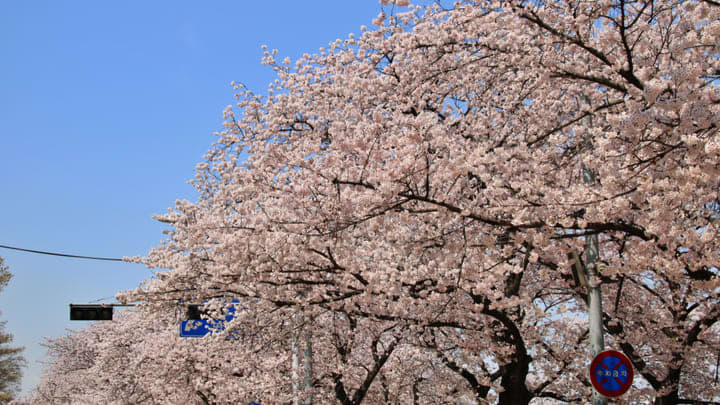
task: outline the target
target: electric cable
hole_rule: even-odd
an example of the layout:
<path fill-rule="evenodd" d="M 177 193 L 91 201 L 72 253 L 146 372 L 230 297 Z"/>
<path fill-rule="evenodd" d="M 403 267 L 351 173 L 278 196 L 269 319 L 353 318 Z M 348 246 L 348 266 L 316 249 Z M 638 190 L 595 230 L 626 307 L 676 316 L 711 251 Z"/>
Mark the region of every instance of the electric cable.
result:
<path fill-rule="evenodd" d="M 121 258 L 98 257 L 92 256 L 75 255 L 62 253 L 44 251 L 29 249 L 21 248 L 10 246 L 4 245 L 0 245 L 0 249 L 1 248 L 32 253 L 48 255 L 64 257 L 94 260 L 111 261 L 116 261 L 120 262 L 125 261 Z"/>

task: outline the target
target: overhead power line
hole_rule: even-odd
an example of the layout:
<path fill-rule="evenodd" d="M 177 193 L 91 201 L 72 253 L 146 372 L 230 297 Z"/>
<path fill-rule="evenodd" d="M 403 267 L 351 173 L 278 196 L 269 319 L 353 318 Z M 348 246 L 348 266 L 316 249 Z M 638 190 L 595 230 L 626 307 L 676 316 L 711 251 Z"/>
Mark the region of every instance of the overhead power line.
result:
<path fill-rule="evenodd" d="M 121 258 L 116 258 L 100 257 L 77 255 L 68 254 L 53 252 L 44 251 L 29 249 L 21 248 L 10 246 L 4 245 L 0 245 L 0 248 L 2 248 L 20 251 L 38 254 L 42 254 L 47 255 L 64 257 L 94 260 L 113 261 L 117 261 L 121 262 L 124 260 Z"/>

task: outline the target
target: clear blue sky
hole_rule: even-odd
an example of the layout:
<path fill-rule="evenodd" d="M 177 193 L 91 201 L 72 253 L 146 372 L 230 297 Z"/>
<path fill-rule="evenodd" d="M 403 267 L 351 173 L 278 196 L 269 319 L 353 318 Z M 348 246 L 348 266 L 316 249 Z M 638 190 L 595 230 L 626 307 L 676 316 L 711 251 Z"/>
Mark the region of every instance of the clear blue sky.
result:
<path fill-rule="evenodd" d="M 0 244 L 32 249 L 83 255 L 114 257 L 144 255 L 161 241 L 163 226 L 150 217 L 164 212 L 178 199 L 195 199 L 194 190 L 187 183 L 222 125 L 221 109 L 233 102 L 232 79 L 242 82 L 257 92 L 264 92 L 274 73 L 260 64 L 262 43 L 293 60 L 351 32 L 358 34 L 382 10 L 378 0 L 270 1 L 64 1 L 0 0 Z M 107 303 L 117 291 L 132 288 L 152 273 L 141 265 L 62 258 L 0 249 L 0 254 L 16 277 L 0 295 L 1 320 L 7 320 L 7 330 L 15 335 L 16 344 L 25 346 L 28 363 L 22 388 L 25 392 L 37 383 L 44 354 L 43 337 L 58 337 L 68 328 L 84 328 L 84 323 L 70 322 L 68 304 L 92 302 L 104 298 Z"/>

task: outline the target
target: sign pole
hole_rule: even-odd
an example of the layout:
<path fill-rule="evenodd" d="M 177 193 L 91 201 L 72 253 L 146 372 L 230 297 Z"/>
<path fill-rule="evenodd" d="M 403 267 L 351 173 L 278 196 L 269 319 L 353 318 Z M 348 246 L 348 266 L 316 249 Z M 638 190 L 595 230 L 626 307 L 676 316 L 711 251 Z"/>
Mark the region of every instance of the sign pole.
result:
<path fill-rule="evenodd" d="M 604 350 L 604 340 L 602 320 L 602 297 L 600 280 L 597 273 L 598 243 L 598 235 L 590 235 L 586 237 L 586 268 L 588 284 L 589 329 L 589 335 L 593 357 L 596 356 Z M 595 390 L 593 393 L 593 405 L 607 405 L 607 399 Z"/>
<path fill-rule="evenodd" d="M 598 276 L 597 267 L 599 256 L 599 243 L 597 234 L 585 235 L 585 240 L 586 264 L 585 269 L 588 288 L 589 328 L 591 347 L 594 357 L 604 350 L 604 341 L 602 319 L 602 299 L 600 279 Z M 582 168 L 582 172 L 583 182 L 589 187 L 594 187 L 596 184 L 596 176 L 592 169 L 583 163 Z M 596 390 L 593 391 L 593 405 L 607 405 L 607 398 L 603 396 Z M 592 149 L 592 139 L 587 134 L 582 146 Z M 591 108 L 591 103 L 589 99 L 585 94 L 581 94 L 581 102 Z M 582 120 L 588 128 L 592 127 L 592 120 L 589 116 Z"/>

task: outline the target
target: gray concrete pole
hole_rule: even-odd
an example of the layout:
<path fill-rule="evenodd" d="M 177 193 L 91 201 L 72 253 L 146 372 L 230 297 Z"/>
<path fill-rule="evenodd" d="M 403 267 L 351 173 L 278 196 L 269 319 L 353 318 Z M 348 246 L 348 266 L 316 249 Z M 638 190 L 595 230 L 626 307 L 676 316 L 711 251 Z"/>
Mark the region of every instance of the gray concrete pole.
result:
<path fill-rule="evenodd" d="M 602 317 L 603 312 L 602 305 L 602 296 L 600 280 L 598 276 L 599 243 L 597 234 L 585 236 L 585 248 L 586 256 L 585 265 L 586 277 L 588 284 L 589 335 L 593 357 L 604 350 L 604 339 Z M 583 182 L 588 186 L 593 188 L 596 184 L 596 177 L 594 172 L 584 163 L 582 168 Z M 593 405 L 606 405 L 608 399 L 593 389 Z M 592 148 L 592 140 L 587 136 L 583 141 L 585 147 Z M 583 93 L 581 102 L 589 106 L 591 105 L 590 101 Z M 592 120 L 588 117 L 582 121 L 590 128 L 592 125 Z"/>
<path fill-rule="evenodd" d="M 313 405 L 313 399 L 312 391 L 313 387 L 313 360 L 312 337 L 312 320 L 310 325 L 308 325 L 305 334 L 304 363 L 304 380 L 303 378 L 304 387 L 307 397 L 305 401 L 305 405 Z"/>
<path fill-rule="evenodd" d="M 291 349 L 292 351 L 292 367 L 291 372 L 293 405 L 301 405 L 300 398 L 301 384 L 305 399 L 301 404 L 308 405 L 313 405 L 314 402 L 312 393 L 313 385 L 313 367 L 312 328 L 312 318 L 307 316 L 304 311 L 299 314 L 292 314 L 293 326 L 293 332 Z M 301 351 L 300 343 L 301 335 L 304 335 L 304 346 Z M 301 381 L 300 372 L 301 366 L 303 372 L 303 376 Z M 302 365 L 301 364 L 300 353 L 302 350 Z"/>
<path fill-rule="evenodd" d="M 586 278 L 588 281 L 588 297 L 589 317 L 590 339 L 592 351 L 594 356 L 604 350 L 604 340 L 602 320 L 602 299 L 600 279 L 598 275 L 599 243 L 597 234 L 585 236 L 585 248 L 586 258 L 585 262 Z M 595 183 L 594 176 L 588 167 L 583 166 L 583 175 L 585 183 L 591 186 Z"/>
<path fill-rule="evenodd" d="M 293 314 L 292 317 L 293 322 L 292 339 L 292 344 L 291 348 L 292 354 L 292 371 L 291 373 L 293 405 L 300 405 L 299 400 L 299 395 L 300 385 L 299 374 L 300 362 L 298 354 L 298 329 L 299 323 L 297 319 L 297 314 Z"/>
<path fill-rule="evenodd" d="M 586 272 L 588 283 L 589 330 L 589 335 L 593 357 L 604 350 L 604 339 L 602 319 L 602 296 L 600 280 L 597 273 L 598 253 L 598 235 L 590 235 L 586 237 L 585 249 L 586 247 Z M 607 399 L 593 389 L 593 405 L 607 405 Z"/>

